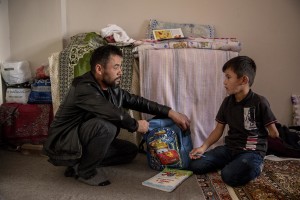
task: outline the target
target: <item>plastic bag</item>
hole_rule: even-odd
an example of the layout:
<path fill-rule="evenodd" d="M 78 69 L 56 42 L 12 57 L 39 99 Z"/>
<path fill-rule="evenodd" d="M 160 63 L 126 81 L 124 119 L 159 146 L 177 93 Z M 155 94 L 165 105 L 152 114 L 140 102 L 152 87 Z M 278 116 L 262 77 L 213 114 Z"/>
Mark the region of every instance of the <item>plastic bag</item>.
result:
<path fill-rule="evenodd" d="M 12 85 L 19 84 L 27 82 L 31 80 L 32 78 L 31 70 L 29 65 L 28 61 L 8 61 L 10 62 L 5 62 L 1 63 L 1 70 L 2 76 L 7 85 Z"/>

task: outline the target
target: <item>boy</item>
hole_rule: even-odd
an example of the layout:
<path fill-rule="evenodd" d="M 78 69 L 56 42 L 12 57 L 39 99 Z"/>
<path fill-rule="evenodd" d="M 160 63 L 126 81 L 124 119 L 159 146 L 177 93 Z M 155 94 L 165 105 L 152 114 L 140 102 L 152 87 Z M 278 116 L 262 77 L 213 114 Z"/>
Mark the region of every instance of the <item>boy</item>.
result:
<path fill-rule="evenodd" d="M 229 95 L 224 100 L 217 114 L 216 119 L 217 123 L 215 128 L 203 144 L 199 147 L 194 149 L 189 153 L 192 160 L 189 168 L 197 174 L 204 174 L 216 170 L 221 169 L 221 176 L 224 182 L 232 187 L 243 185 L 259 176 L 261 172 L 263 164 L 263 160 L 267 150 L 267 139 L 268 135 L 273 138 L 280 137 L 275 125 L 276 119 L 270 108 L 269 104 L 266 98 L 255 93 L 251 89 L 255 77 L 256 69 L 256 64 L 252 59 L 246 56 L 238 56 L 227 61 L 224 65 L 222 69 L 225 74 L 225 78 L 224 83 L 226 90 Z M 205 152 L 210 146 L 219 140 L 223 133 L 226 123 L 229 127 L 228 135 L 225 138 L 225 145 L 217 147 L 209 151 Z"/>

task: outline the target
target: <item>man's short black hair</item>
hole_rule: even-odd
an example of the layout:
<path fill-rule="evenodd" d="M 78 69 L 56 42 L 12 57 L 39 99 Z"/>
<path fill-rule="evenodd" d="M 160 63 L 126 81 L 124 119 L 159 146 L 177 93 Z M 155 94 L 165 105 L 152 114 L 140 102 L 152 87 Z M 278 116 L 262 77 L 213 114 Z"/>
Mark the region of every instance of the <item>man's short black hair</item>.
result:
<path fill-rule="evenodd" d="M 90 61 L 91 70 L 94 74 L 95 70 L 95 66 L 98 64 L 103 65 L 101 66 L 106 67 L 107 63 L 108 62 L 111 55 L 117 55 L 121 57 L 123 57 L 122 51 L 121 51 L 119 47 L 112 45 L 104 45 L 106 46 L 97 47 L 99 48 L 95 49 L 91 56 Z"/>
<path fill-rule="evenodd" d="M 222 69 L 223 72 L 229 68 L 233 70 L 234 73 L 236 73 L 238 78 L 240 78 L 243 76 L 247 76 L 249 79 L 249 86 L 251 87 L 254 81 L 254 80 L 256 73 L 256 65 L 254 61 L 250 58 L 247 56 L 237 56 L 227 61 L 224 65 Z"/>

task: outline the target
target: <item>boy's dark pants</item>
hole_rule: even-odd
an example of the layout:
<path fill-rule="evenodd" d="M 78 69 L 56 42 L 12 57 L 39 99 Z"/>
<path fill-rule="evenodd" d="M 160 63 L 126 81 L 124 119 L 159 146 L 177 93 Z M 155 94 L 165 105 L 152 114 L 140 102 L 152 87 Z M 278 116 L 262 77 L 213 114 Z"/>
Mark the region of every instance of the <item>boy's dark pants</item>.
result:
<path fill-rule="evenodd" d="M 203 174 L 221 169 L 221 176 L 224 182 L 229 185 L 234 187 L 237 186 L 245 185 L 245 184 L 259 176 L 262 170 L 263 162 L 263 158 L 258 152 L 244 151 L 235 152 L 224 146 L 219 146 L 205 153 L 205 157 L 200 157 L 202 158 L 196 160 L 192 160 L 190 164 L 190 170 L 194 171 L 197 174 Z"/>

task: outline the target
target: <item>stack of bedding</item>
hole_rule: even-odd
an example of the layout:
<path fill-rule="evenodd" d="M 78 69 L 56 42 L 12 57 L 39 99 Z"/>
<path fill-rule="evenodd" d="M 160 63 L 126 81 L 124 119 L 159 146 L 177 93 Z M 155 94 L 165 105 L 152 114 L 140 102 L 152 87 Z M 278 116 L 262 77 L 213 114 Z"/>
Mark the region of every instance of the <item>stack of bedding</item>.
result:
<path fill-rule="evenodd" d="M 32 144 L 42 144 L 48 136 L 48 129 L 53 117 L 51 94 L 51 85 L 49 77 L 44 74 L 44 67 L 38 68 L 40 73 L 37 73 L 33 78 L 31 75 L 31 70 L 28 61 L 22 61 L 20 62 L 8 62 L 2 69 L 4 69 L 3 73 L 6 86 L 6 101 L 0 107 L 0 143 L 8 144 L 17 147 L 27 143 Z"/>
<path fill-rule="evenodd" d="M 241 49 L 241 44 L 237 39 L 231 38 L 215 38 L 213 26 L 207 25 L 187 24 L 183 24 L 163 22 L 156 20 L 150 20 L 148 33 L 149 39 L 139 41 L 139 45 L 134 49 L 139 58 L 140 82 L 140 94 L 144 97 L 172 107 L 175 110 L 186 114 L 192 121 L 191 128 L 193 143 L 194 146 L 200 146 L 213 129 L 215 125 L 215 116 L 226 94 L 223 84 L 224 76 L 222 70 L 224 63 L 230 59 L 237 56 Z M 185 38 L 176 39 L 154 40 L 151 36 L 151 32 L 156 29 L 168 29 L 171 28 L 181 28 Z M 148 119 L 154 116 L 142 114 L 142 118 Z M 224 142 L 221 139 L 220 143 Z"/>

